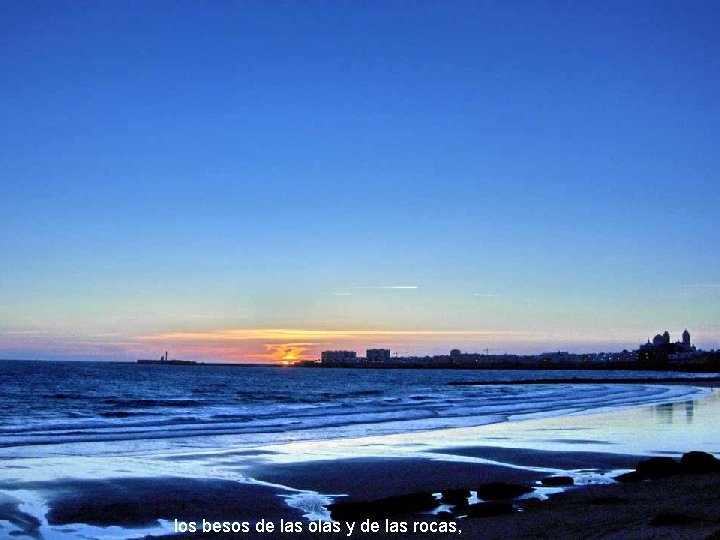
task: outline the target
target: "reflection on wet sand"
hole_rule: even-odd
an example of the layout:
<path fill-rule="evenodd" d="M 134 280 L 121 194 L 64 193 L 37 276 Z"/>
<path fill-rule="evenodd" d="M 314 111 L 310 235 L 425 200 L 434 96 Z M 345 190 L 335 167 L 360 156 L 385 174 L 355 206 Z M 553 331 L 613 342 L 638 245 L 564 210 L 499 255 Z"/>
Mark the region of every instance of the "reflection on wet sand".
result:
<path fill-rule="evenodd" d="M 674 413 L 677 408 L 679 413 L 678 419 L 683 418 L 680 412 L 680 408 L 684 408 L 684 423 L 688 424 L 692 424 L 694 419 L 694 412 L 696 402 L 692 400 L 689 400 L 682 403 L 671 403 L 661 404 L 652 408 L 659 424 L 672 425 L 676 419 Z"/>
<path fill-rule="evenodd" d="M 557 451 L 589 451 L 608 452 L 635 455 L 673 455 L 691 450 L 701 450 L 715 454 L 720 453 L 720 443 L 715 436 L 717 419 L 720 414 L 720 391 L 714 390 L 699 399 L 611 412 L 570 415 L 558 418 L 529 420 L 524 422 L 491 425 L 474 428 L 457 433 L 457 439 L 473 440 L 485 445 Z M 455 435 L 452 430 L 443 433 L 445 440 L 451 445 Z"/>

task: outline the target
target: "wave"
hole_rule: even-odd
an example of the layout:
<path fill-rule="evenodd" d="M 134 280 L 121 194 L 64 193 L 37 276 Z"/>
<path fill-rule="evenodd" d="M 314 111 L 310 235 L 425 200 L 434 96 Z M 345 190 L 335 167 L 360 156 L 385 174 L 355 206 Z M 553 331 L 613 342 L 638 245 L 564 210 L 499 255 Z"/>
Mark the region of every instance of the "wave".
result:
<path fill-rule="evenodd" d="M 691 399 L 705 392 L 688 386 L 632 385 L 597 384 L 583 386 L 581 393 L 570 385 L 539 385 L 527 386 L 447 387 L 424 393 L 409 392 L 389 398 L 384 390 L 360 389 L 344 392 L 321 392 L 317 395 L 333 394 L 341 397 L 327 397 L 318 402 L 317 397 L 287 396 L 293 399 L 281 399 L 281 392 L 262 394 L 239 390 L 250 397 L 236 404 L 237 396 L 229 401 L 213 403 L 190 399 L 104 399 L 103 406 L 111 405 L 119 409 L 98 411 L 95 418 L 70 418 L 66 415 L 54 420 L 36 418 L 31 421 L 0 428 L 0 446 L 47 445 L 62 443 L 165 439 L 236 435 L 246 441 L 277 442 L 405 432 L 456 427 L 465 427 L 546 416 L 555 416 L 599 410 L 633 407 Z M 192 406 L 194 415 L 178 415 L 176 410 Z"/>
<path fill-rule="evenodd" d="M 190 399 L 128 399 L 113 398 L 109 399 L 106 399 L 102 402 L 107 405 L 111 405 L 123 407 L 136 407 L 140 408 L 151 407 L 191 407 L 204 405 L 202 401 Z"/>

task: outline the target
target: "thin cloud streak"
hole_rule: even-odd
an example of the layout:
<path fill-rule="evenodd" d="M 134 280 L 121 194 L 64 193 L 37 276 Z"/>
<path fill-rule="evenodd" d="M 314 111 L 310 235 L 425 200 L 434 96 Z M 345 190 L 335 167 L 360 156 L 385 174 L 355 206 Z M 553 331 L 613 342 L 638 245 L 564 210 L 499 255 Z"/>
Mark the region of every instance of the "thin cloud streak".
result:
<path fill-rule="evenodd" d="M 348 289 L 375 289 L 396 290 L 412 290 L 420 288 L 416 285 L 391 285 L 389 286 L 358 286 L 348 287 Z"/>
<path fill-rule="evenodd" d="M 138 340 L 153 341 L 247 341 L 260 340 L 297 341 L 321 339 L 325 340 L 376 337 L 402 337 L 433 338 L 464 337 L 471 338 L 475 337 L 526 336 L 536 335 L 536 332 L 516 331 L 481 330 L 473 331 L 403 330 L 321 330 L 299 329 L 234 329 L 203 332 L 168 332 L 155 335 L 139 336 Z"/>

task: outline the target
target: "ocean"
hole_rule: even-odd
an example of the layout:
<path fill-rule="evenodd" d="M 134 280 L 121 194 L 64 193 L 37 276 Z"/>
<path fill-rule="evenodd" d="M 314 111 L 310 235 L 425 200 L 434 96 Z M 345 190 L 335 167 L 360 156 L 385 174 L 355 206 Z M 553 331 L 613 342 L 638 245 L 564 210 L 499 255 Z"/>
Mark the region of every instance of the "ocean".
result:
<path fill-rule="evenodd" d="M 479 425 L 680 401 L 697 397 L 703 390 L 684 386 L 596 384 L 577 387 L 570 385 L 544 385 L 450 386 L 453 381 L 503 381 L 546 378 L 660 377 L 668 373 L 587 371 L 551 371 L 310 369 L 285 367 L 185 366 L 142 365 L 117 363 L 0 361 L 0 458 L 13 458 L 20 451 L 24 457 L 86 454 L 92 442 L 92 454 L 165 452 L 180 448 L 252 447 L 301 441 L 341 439 L 373 435 L 385 435 Z"/>

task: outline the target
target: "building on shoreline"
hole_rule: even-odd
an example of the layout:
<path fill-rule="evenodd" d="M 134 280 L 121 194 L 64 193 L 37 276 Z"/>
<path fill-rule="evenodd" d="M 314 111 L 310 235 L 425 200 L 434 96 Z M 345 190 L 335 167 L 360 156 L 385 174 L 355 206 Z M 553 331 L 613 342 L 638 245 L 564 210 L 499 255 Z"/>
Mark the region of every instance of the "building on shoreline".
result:
<path fill-rule="evenodd" d="M 161 356 L 159 360 L 151 359 L 138 359 L 137 362 L 138 364 L 171 365 L 201 365 L 194 361 L 186 360 L 170 359 L 167 350 L 164 356 Z"/>
<path fill-rule="evenodd" d="M 366 349 L 366 358 L 368 363 L 389 362 L 391 359 L 391 349 Z"/>
<path fill-rule="evenodd" d="M 716 365 L 720 366 L 720 353 L 713 351 L 707 352 L 699 350 L 692 344 L 689 331 L 685 329 L 680 340 L 673 343 L 669 331 L 658 334 L 651 340 L 632 351 L 585 353 L 574 353 L 563 351 L 546 352 L 533 355 L 499 354 L 490 354 L 491 349 L 484 349 L 485 353 L 466 353 L 457 348 L 450 350 L 448 354 L 419 356 L 393 356 L 390 349 L 366 349 L 366 357 L 358 357 L 355 351 L 322 351 L 320 362 L 303 362 L 304 366 L 315 365 L 329 367 L 420 368 L 501 369 L 655 369 L 702 370 Z"/>
<path fill-rule="evenodd" d="M 682 362 L 694 362 L 703 358 L 705 354 L 692 345 L 689 331 L 685 329 L 682 335 L 681 341 L 671 342 L 670 333 L 666 331 L 662 334 L 655 335 L 653 339 L 640 346 L 638 350 L 638 359 L 641 364 L 648 366 L 659 366 L 675 364 Z"/>
<path fill-rule="evenodd" d="M 321 362 L 324 364 L 342 363 L 355 362 L 357 359 L 357 354 L 355 351 L 339 350 L 331 350 L 329 351 L 323 351 L 321 354 Z"/>

